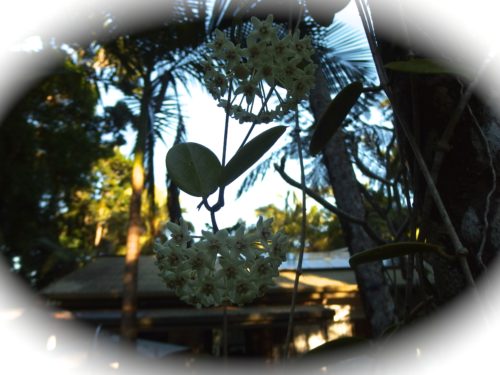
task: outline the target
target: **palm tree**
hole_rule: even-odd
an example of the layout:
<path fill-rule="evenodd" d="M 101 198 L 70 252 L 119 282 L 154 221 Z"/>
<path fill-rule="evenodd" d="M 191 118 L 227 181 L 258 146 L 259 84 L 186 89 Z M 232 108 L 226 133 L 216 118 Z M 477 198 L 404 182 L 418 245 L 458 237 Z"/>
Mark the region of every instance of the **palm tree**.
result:
<path fill-rule="evenodd" d="M 195 49 L 200 43 L 198 30 L 203 29 L 205 13 L 205 6 L 203 2 L 185 2 L 175 8 L 175 12 L 169 20 L 155 28 L 131 34 L 123 34 L 99 46 L 96 54 L 109 65 L 109 69 L 103 69 L 100 79 L 120 89 L 125 96 L 125 100 L 119 104 L 121 120 L 130 121 L 136 131 L 132 177 L 132 194 L 130 206 L 124 277 L 122 335 L 125 339 L 134 340 L 136 336 L 137 272 L 138 259 L 141 251 L 140 238 L 143 226 L 143 220 L 141 216 L 142 193 L 147 186 L 150 205 L 149 225 L 152 237 L 156 235 L 155 221 L 154 170 L 154 147 L 157 139 L 162 139 L 162 133 L 173 119 L 179 119 L 176 140 L 180 142 L 184 130 L 178 102 L 176 82 L 186 84 L 189 75 L 199 76 L 197 68 L 201 59 L 201 53 Z M 167 91 L 170 85 L 173 89 L 174 95 L 173 108 L 168 112 Z M 110 29 L 114 35 L 121 34 L 119 21 L 115 20 Z M 175 191 L 175 187 L 170 184 L 169 191 Z M 168 116 L 169 112 L 175 116 Z"/>
<path fill-rule="evenodd" d="M 144 187 L 144 159 L 154 143 L 152 128 L 154 113 L 152 102 L 160 103 L 152 98 L 158 91 L 158 85 L 161 81 L 160 89 L 175 81 L 166 74 L 158 74 L 155 79 L 151 79 L 151 75 L 156 72 L 156 64 L 168 64 L 182 56 L 189 62 L 184 65 L 185 70 L 176 68 L 167 70 L 169 74 L 180 72 L 176 79 L 181 80 L 186 72 L 195 74 L 196 60 L 186 57 L 186 46 L 191 53 L 193 46 L 201 44 L 215 27 L 232 29 L 238 24 L 243 33 L 249 26 L 248 20 L 253 15 L 262 15 L 270 10 L 265 8 L 268 2 L 263 1 L 252 7 L 250 2 L 215 0 L 212 12 L 205 23 L 203 2 L 195 2 L 176 4 L 179 12 L 185 16 L 195 14 L 188 9 L 198 9 L 193 24 L 175 23 L 164 29 L 177 36 L 173 38 L 163 35 L 163 59 L 156 60 L 151 49 L 152 44 L 138 37 L 121 37 L 119 42 L 113 42 L 106 47 L 118 60 L 118 64 L 125 74 L 121 77 L 133 77 L 118 82 L 124 92 L 131 94 L 139 88 L 133 86 L 140 82 L 139 92 L 140 112 L 137 122 L 138 133 L 135 152 L 134 175 L 137 179 L 134 194 L 135 198 L 131 204 L 131 216 L 129 232 L 130 265 L 126 272 L 126 280 L 132 287 L 136 282 L 136 260 L 139 253 L 137 242 L 140 229 L 140 217 L 136 214 L 140 205 L 140 192 Z M 352 80 L 367 76 L 370 71 L 370 65 L 368 55 L 359 40 L 338 23 L 326 28 L 319 26 L 307 16 L 301 23 L 301 31 L 312 33 L 318 52 L 318 60 L 321 64 L 323 75 L 318 81 L 318 87 L 326 84 L 327 91 L 318 90 L 314 100 L 314 95 L 310 105 L 316 117 L 322 112 L 322 107 L 315 104 L 329 100 L 330 92 L 335 92 Z M 346 152 L 345 143 L 342 137 L 332 153 L 325 153 L 321 161 L 330 173 L 326 174 L 335 191 L 346 190 L 352 192 L 351 196 L 343 198 L 340 193 L 336 198 L 339 207 L 347 207 L 349 212 L 359 218 L 364 218 L 365 214 L 357 181 L 354 177 L 352 163 Z M 379 297 L 365 296 L 365 304 L 368 315 L 374 317 L 385 317 L 383 321 L 372 320 L 374 332 L 379 333 L 392 321 L 391 303 L 380 265 L 375 269 L 368 267 L 358 272 L 358 279 L 361 291 L 379 290 L 384 300 Z M 353 253 L 372 246 L 373 242 L 359 225 L 354 225 L 345 218 L 341 218 L 345 232 L 352 234 L 348 237 L 350 249 Z M 290 22 L 294 25 L 301 17 L 301 8 L 294 5 L 286 15 L 280 16 L 279 11 L 276 17 L 277 22 Z M 343 171 L 352 177 L 348 180 L 336 178 L 334 174 Z M 338 50 L 334 54 L 328 47 L 328 42 L 334 40 Z M 133 311 L 134 300 L 130 300 L 123 309 Z M 175 197 L 176 189 L 170 182 L 168 186 L 171 193 L 170 197 Z M 182 38 L 180 31 L 185 32 L 191 30 L 189 38 Z M 177 140 L 181 139 L 183 127 L 179 126 Z M 332 162 L 333 157 L 341 154 L 346 156 Z M 137 57 L 131 58 L 128 51 L 135 51 Z M 132 289 L 127 289 L 126 295 L 133 295 Z M 147 53 L 140 55 L 141 48 L 145 49 Z M 152 170 L 150 162 L 147 169 Z M 125 336 L 134 336 L 125 332 Z M 343 185 L 335 186 L 342 181 Z M 149 179 L 153 178 L 150 172 Z"/>

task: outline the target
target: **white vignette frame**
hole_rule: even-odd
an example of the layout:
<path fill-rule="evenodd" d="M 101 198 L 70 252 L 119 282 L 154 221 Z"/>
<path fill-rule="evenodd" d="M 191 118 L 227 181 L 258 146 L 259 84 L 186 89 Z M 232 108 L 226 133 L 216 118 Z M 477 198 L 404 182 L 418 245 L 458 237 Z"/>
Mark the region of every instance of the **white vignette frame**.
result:
<path fill-rule="evenodd" d="M 378 373 L 440 373 L 444 372 L 465 373 L 498 367 L 497 344 L 500 331 L 500 297 L 496 291 L 496 285 L 500 282 L 495 275 L 498 265 L 494 265 L 480 287 L 480 293 L 484 303 L 481 307 L 473 304 L 471 296 L 465 296 L 441 313 L 416 327 L 377 354 L 376 361 L 365 355 L 350 363 L 333 363 L 310 370 L 321 373 L 332 370 L 345 372 Z M 62 373 L 86 373 L 91 369 L 74 367 L 49 353 L 58 345 L 56 339 L 46 335 L 47 327 L 53 324 L 41 301 L 29 291 L 9 272 L 4 261 L 0 260 L 0 368 L 2 373 L 25 373 L 39 371 L 55 374 Z M 416 1 L 402 0 L 406 9 L 411 9 L 412 16 L 434 34 L 436 45 L 463 62 L 464 67 L 473 71 L 479 68 L 490 51 L 497 51 L 500 43 L 500 25 L 497 21 L 497 5 L 494 0 L 475 0 L 474 5 L 464 0 Z M 2 2 L 0 6 L 0 70 L 1 96 L 4 100 L 0 105 L 0 116 L 4 116 L 10 103 L 6 101 L 17 90 L 16 85 L 26 73 L 15 62 L 8 59 L 8 49 L 40 30 L 48 29 L 78 38 L 78 25 L 65 24 L 65 10 L 75 7 L 98 8 L 98 1 L 30 0 L 18 0 L 14 2 Z M 155 0 L 135 1 L 137 2 L 108 1 L 106 5 L 126 7 L 128 14 L 140 23 L 152 15 L 157 7 L 165 2 Z M 94 373 L 108 372 L 112 369 L 133 373 L 145 366 L 144 371 L 152 370 L 143 363 L 131 364 L 128 369 L 117 362 L 110 362 L 107 368 L 91 368 Z M 396 1 L 384 0 L 387 4 L 387 24 L 390 29 L 390 19 L 398 7 Z M 75 325 L 69 329 L 74 340 L 79 341 L 84 335 L 85 328 Z M 500 67 L 490 70 L 489 84 L 500 83 Z M 241 361 L 234 369 L 241 373 L 254 372 L 250 362 L 244 365 Z M 164 373 L 178 373 L 188 369 L 184 366 L 178 368 L 174 366 L 163 367 Z M 196 372 L 204 373 L 218 372 L 218 367 L 199 367 Z M 302 368 L 287 368 L 286 373 L 304 373 Z"/>

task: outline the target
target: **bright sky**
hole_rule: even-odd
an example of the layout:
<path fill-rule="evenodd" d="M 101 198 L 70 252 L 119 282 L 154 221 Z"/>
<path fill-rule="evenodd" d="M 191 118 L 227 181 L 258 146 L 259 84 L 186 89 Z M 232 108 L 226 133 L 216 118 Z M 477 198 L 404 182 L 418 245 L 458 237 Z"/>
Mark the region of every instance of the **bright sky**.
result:
<path fill-rule="evenodd" d="M 236 194 L 244 179 L 246 174 L 237 179 L 225 191 L 225 207 L 218 212 L 216 217 L 219 228 L 232 226 L 241 218 L 249 224 L 256 223 L 258 218 L 255 213 L 255 209 L 272 203 L 283 208 L 287 191 L 295 191 L 299 194 L 298 190 L 285 183 L 277 173 L 271 167 L 262 181 L 258 180 L 254 186 L 239 199 L 236 199 Z M 202 144 L 210 149 L 221 159 L 222 149 L 222 141 L 225 117 L 223 109 L 218 107 L 215 101 L 197 85 L 189 87 L 189 93 L 183 94 L 182 108 L 188 133 L 186 138 L 190 142 L 196 142 Z M 211 224 L 209 212 L 204 208 L 196 209 L 201 200 L 181 192 L 180 200 L 182 208 L 186 210 L 185 218 L 193 223 L 197 232 L 205 228 L 205 224 Z M 235 152 L 248 130 L 249 124 L 240 124 L 234 120 L 230 122 L 228 149 L 228 160 Z M 165 189 L 165 156 L 169 148 L 159 142 L 155 150 L 155 170 L 156 182 L 159 187 Z M 356 8 L 353 1 L 348 7 L 336 15 L 336 19 L 345 21 L 356 27 L 361 28 Z M 297 163 L 291 160 L 287 164 L 287 173 L 297 180 L 300 180 L 300 172 Z M 261 160 L 265 159 L 273 150 L 279 149 L 288 138 L 288 130 L 275 145 Z M 274 124 L 257 125 L 252 137 L 269 128 Z M 213 195 L 211 202 L 216 198 L 216 194 Z M 259 163 L 258 161 L 250 170 Z"/>
<path fill-rule="evenodd" d="M 274 169 L 270 169 L 263 180 L 258 180 L 254 186 L 238 200 L 235 196 L 247 173 L 241 176 L 225 189 L 225 206 L 216 215 L 218 226 L 222 228 L 232 226 L 241 218 L 249 224 L 255 223 L 258 219 L 255 215 L 255 209 L 273 203 L 278 206 L 284 206 L 285 197 L 288 190 L 298 191 L 284 182 Z M 217 103 L 200 85 L 194 84 L 189 87 L 189 92 L 180 88 L 183 113 L 187 130 L 187 141 L 199 143 L 211 149 L 221 161 L 222 157 L 222 140 L 224 128 L 225 116 L 224 109 L 217 107 Z M 183 217 L 193 223 L 197 232 L 206 229 L 205 224 L 211 224 L 209 212 L 205 208 L 197 209 L 200 199 L 181 192 L 180 199 L 182 208 L 187 211 Z M 155 177 L 157 186 L 162 189 L 166 189 L 165 178 L 166 169 L 165 158 L 168 151 L 172 144 L 172 140 L 165 136 L 166 145 L 159 141 L 155 148 Z M 250 124 L 240 124 L 231 118 L 230 122 L 227 156 L 229 160 L 234 154 L 249 128 Z M 128 143 L 120 149 L 126 155 L 131 155 L 135 132 L 129 131 L 126 136 Z M 287 172 L 299 181 L 300 173 L 296 163 L 290 160 L 287 164 Z M 250 171 L 269 155 L 272 151 L 280 148 L 287 140 L 288 130 L 268 153 L 247 172 Z M 279 124 L 257 125 L 253 132 L 252 137 L 270 128 Z M 116 100 L 117 96 L 112 94 L 106 98 L 104 104 L 109 105 Z M 218 194 L 214 194 L 208 201 L 214 203 Z"/>
<path fill-rule="evenodd" d="M 273 169 L 269 169 L 263 181 L 257 181 L 254 187 L 237 200 L 236 194 L 244 179 L 245 174 L 229 185 L 225 192 L 225 199 L 226 205 L 217 214 L 217 221 L 220 228 L 232 226 L 241 218 L 250 224 L 256 222 L 255 209 L 268 204 L 273 203 L 279 206 L 283 206 L 286 193 L 290 188 Z M 197 86 L 192 86 L 190 90 L 190 95 L 184 95 L 183 110 L 187 115 L 186 123 L 188 132 L 187 141 L 200 143 L 212 150 L 222 160 L 222 145 L 225 117 L 224 109 L 218 107 L 212 97 Z M 203 207 L 197 212 L 196 208 L 201 199 L 185 194 L 181 194 L 181 206 L 187 210 L 185 217 L 194 224 L 197 231 L 205 228 L 204 223 L 211 223 L 209 212 Z M 249 128 L 249 124 L 241 124 L 231 119 L 229 129 L 228 154 L 228 160 L 233 156 L 237 148 L 242 141 Z M 162 145 L 158 145 L 156 160 L 156 170 L 160 176 L 164 176 L 165 170 L 165 156 L 168 149 Z M 263 157 L 261 161 L 274 150 L 279 148 L 287 139 L 288 130 L 274 147 Z M 252 137 L 265 130 L 269 129 L 273 124 L 257 125 L 252 135 Z M 217 197 L 215 193 L 213 197 L 209 202 L 213 203 Z M 296 168 L 291 168 L 292 172 L 298 172 Z M 294 163 L 290 162 L 290 167 Z M 297 174 L 297 179 L 301 178 Z"/>
<path fill-rule="evenodd" d="M 258 219 L 255 215 L 255 209 L 270 204 L 274 204 L 279 207 L 284 207 L 286 194 L 290 190 L 299 194 L 299 191 L 286 184 L 272 167 L 267 173 L 263 180 L 258 180 L 254 186 L 239 199 L 236 199 L 236 194 L 247 173 L 237 179 L 226 189 L 225 200 L 226 204 L 224 208 L 217 213 L 217 221 L 220 228 L 232 226 L 240 219 L 244 219 L 249 224 L 255 223 Z M 195 84 L 189 87 L 187 91 L 182 88 L 182 109 L 188 133 L 186 138 L 190 142 L 197 142 L 209 148 L 221 159 L 223 129 L 225 118 L 224 112 L 211 97 L 199 85 Z M 205 228 L 205 224 L 211 223 L 209 212 L 205 208 L 197 209 L 200 199 L 181 192 L 181 207 L 186 210 L 185 218 L 193 223 L 197 232 Z M 168 145 L 158 142 L 155 151 L 155 177 L 157 186 L 162 189 L 166 189 L 165 182 L 165 157 L 171 144 L 169 137 L 164 137 Z M 230 123 L 228 150 L 228 160 L 232 157 L 248 130 L 249 124 L 242 125 L 232 119 Z M 336 15 L 336 20 L 341 20 L 357 28 L 362 28 L 354 2 L 351 2 L 349 6 Z M 41 47 L 39 37 L 28 37 L 14 49 L 22 49 L 35 50 Z M 103 98 L 103 105 L 113 105 L 121 96 L 119 91 L 111 89 Z M 296 179 L 300 181 L 300 173 L 298 163 L 291 160 L 287 164 L 287 173 Z M 128 143 L 122 147 L 122 152 L 126 155 L 130 156 L 135 136 L 134 132 L 129 131 L 126 136 Z M 273 151 L 279 148 L 289 139 L 287 131 L 261 161 Z M 265 130 L 276 124 L 258 125 L 253 133 L 252 137 Z M 216 198 L 215 194 L 209 202 Z M 249 171 L 258 164 L 257 162 Z"/>

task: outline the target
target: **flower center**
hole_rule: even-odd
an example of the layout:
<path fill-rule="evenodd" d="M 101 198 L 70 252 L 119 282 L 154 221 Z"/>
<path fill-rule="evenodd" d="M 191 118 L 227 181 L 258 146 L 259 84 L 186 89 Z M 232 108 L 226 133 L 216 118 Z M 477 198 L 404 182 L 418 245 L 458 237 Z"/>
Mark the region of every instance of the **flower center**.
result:
<path fill-rule="evenodd" d="M 238 294 L 244 294 L 248 292 L 249 290 L 248 286 L 244 283 L 239 283 L 236 287 L 235 289 Z"/>
<path fill-rule="evenodd" d="M 167 261 L 170 265 L 175 267 L 176 266 L 179 264 L 180 260 L 178 255 L 174 253 L 172 253 L 167 256 Z"/>
<path fill-rule="evenodd" d="M 215 289 L 214 285 L 211 283 L 204 283 L 201 289 L 201 292 L 206 295 L 211 295 L 214 293 Z"/>
<path fill-rule="evenodd" d="M 203 268 L 204 262 L 200 255 L 194 257 L 190 260 L 190 264 L 193 269 L 198 270 L 202 268 Z"/>
<path fill-rule="evenodd" d="M 234 279 L 236 277 L 237 273 L 237 271 L 235 267 L 231 266 L 229 267 L 227 267 L 224 271 L 224 273 L 228 279 Z"/>

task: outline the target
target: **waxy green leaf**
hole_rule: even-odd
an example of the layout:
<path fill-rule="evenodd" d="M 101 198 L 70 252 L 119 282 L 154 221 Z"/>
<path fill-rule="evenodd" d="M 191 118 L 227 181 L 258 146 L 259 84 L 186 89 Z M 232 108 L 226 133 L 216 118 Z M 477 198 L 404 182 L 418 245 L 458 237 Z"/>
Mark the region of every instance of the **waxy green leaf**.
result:
<path fill-rule="evenodd" d="M 220 187 L 228 185 L 241 175 L 264 155 L 274 144 L 286 130 L 286 126 L 277 126 L 263 132 L 250 141 L 241 148 L 236 153 L 223 169 L 220 180 Z"/>
<path fill-rule="evenodd" d="M 430 59 L 420 58 L 417 58 L 404 61 L 396 61 L 385 64 L 385 68 L 392 70 L 402 72 L 420 74 L 454 74 L 451 70 L 444 67 L 438 64 L 434 61 Z"/>
<path fill-rule="evenodd" d="M 335 133 L 339 129 L 352 108 L 356 103 L 363 90 L 362 83 L 356 81 L 345 87 L 332 101 L 317 123 L 310 144 L 310 152 L 313 156 L 320 152 Z"/>
<path fill-rule="evenodd" d="M 430 252 L 438 253 L 440 255 L 447 258 L 453 258 L 452 256 L 445 253 L 442 247 L 436 245 L 419 242 L 398 242 L 384 245 L 357 253 L 350 257 L 349 262 L 352 267 L 365 263 L 375 261 L 380 261 L 386 259 L 419 253 Z"/>
<path fill-rule="evenodd" d="M 166 158 L 166 165 L 169 176 L 179 188 L 188 194 L 199 197 L 206 197 L 213 193 L 218 187 L 218 183 L 222 168 L 217 156 L 205 146 L 195 143 L 184 143 L 173 146 L 168 152 Z"/>

